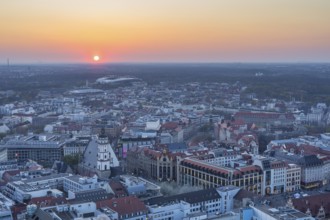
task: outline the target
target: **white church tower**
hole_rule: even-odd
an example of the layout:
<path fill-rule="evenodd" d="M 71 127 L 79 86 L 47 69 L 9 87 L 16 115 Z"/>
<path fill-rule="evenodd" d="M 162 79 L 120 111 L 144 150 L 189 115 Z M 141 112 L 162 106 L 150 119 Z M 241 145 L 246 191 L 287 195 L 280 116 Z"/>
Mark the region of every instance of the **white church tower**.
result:
<path fill-rule="evenodd" d="M 97 143 L 98 143 L 97 164 L 97 170 L 99 171 L 100 175 L 107 178 L 110 176 L 111 172 L 111 167 L 117 167 L 119 166 L 119 162 L 108 140 L 108 138 L 105 134 L 105 132 L 103 128 L 100 135 L 99 135 Z"/>

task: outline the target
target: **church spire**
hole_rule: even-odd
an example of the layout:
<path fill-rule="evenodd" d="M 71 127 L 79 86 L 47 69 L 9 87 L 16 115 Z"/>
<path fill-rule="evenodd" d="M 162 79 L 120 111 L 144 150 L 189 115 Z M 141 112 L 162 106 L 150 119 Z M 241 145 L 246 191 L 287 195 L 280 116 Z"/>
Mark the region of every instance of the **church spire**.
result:
<path fill-rule="evenodd" d="M 107 138 L 107 137 L 105 133 L 105 128 L 103 127 L 102 126 L 101 131 L 99 137 L 100 138 Z"/>

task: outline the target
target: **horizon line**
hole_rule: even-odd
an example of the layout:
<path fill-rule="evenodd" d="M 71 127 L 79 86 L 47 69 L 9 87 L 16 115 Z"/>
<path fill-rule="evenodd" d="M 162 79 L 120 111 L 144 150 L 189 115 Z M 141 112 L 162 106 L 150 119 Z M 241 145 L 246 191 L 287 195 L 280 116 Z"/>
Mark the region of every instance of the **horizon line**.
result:
<path fill-rule="evenodd" d="M 172 61 L 149 61 L 151 62 L 145 61 L 125 61 L 121 62 L 119 61 L 117 62 L 24 62 L 10 63 L 9 66 L 16 66 L 29 65 L 34 66 L 57 65 L 90 65 L 94 66 L 113 65 L 159 65 L 174 64 L 178 65 L 183 64 L 181 65 L 187 64 L 191 65 L 192 64 L 197 64 L 201 65 L 202 64 L 206 65 L 215 64 L 330 64 L 330 61 L 230 61 L 226 62 L 216 61 L 176 61 L 178 62 Z M 8 66 L 8 62 L 0 64 L 0 66 Z"/>

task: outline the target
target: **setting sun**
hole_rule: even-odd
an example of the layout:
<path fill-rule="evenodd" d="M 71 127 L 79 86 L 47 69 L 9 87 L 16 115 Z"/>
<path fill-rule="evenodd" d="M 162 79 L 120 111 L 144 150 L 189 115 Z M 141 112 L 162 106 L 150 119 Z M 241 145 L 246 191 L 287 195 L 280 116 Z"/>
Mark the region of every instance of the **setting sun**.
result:
<path fill-rule="evenodd" d="M 101 58 L 97 55 L 96 54 L 93 58 L 94 61 L 99 61 L 100 59 Z"/>

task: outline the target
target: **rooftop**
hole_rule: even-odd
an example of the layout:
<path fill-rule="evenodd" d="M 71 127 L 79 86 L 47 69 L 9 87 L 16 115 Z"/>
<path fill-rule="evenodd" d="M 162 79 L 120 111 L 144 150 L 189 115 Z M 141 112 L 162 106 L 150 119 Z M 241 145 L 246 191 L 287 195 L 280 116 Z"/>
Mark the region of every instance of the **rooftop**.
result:
<path fill-rule="evenodd" d="M 215 199 L 220 199 L 221 197 L 215 188 L 210 188 L 212 189 L 208 189 L 191 192 L 175 195 L 167 197 L 160 197 L 154 198 L 147 200 L 148 205 L 160 205 L 158 206 L 169 204 L 175 202 L 184 201 L 189 203 L 192 204 L 200 202 L 207 201 Z"/>
<path fill-rule="evenodd" d="M 9 148 L 59 148 L 63 146 L 65 142 L 64 141 L 60 136 L 52 135 L 41 135 L 37 136 L 33 135 L 28 135 L 30 136 L 25 136 L 15 137 L 6 142 L 3 146 Z"/>
<path fill-rule="evenodd" d="M 119 215 L 134 214 L 141 212 L 142 212 L 146 213 L 148 210 L 144 203 L 139 199 L 137 197 L 131 196 L 126 196 L 128 197 L 113 198 L 109 200 L 105 200 L 97 202 L 97 206 L 101 208 L 105 208 L 107 207 L 117 212 L 118 212 Z"/>
<path fill-rule="evenodd" d="M 160 190 L 160 187 L 157 185 L 143 178 L 139 177 L 137 177 L 129 175 L 121 175 L 120 178 L 123 184 L 129 187 L 130 186 L 142 184 L 146 187 L 147 190 Z"/>
<path fill-rule="evenodd" d="M 51 188 L 49 187 L 51 186 L 47 183 L 41 184 L 37 184 L 37 182 L 48 180 L 53 180 L 59 178 L 63 178 L 68 176 L 72 174 L 63 173 L 59 173 L 61 174 L 54 174 L 46 176 L 40 177 L 24 180 L 14 181 L 9 183 L 17 187 L 26 192 L 37 191 L 43 189 Z"/>
<path fill-rule="evenodd" d="M 91 184 L 97 182 L 97 178 L 96 176 L 92 177 L 86 177 L 78 175 L 73 175 L 71 176 L 67 176 L 66 179 L 70 180 L 76 183 L 78 183 L 82 185 L 86 185 Z"/>
<path fill-rule="evenodd" d="M 265 205 L 261 205 L 252 207 L 253 209 L 257 209 L 271 216 L 276 219 L 280 220 L 287 219 L 291 219 L 304 218 L 308 219 L 309 215 L 303 213 L 295 209 L 293 209 L 289 207 L 281 207 L 275 208 Z"/>
<path fill-rule="evenodd" d="M 293 202 L 294 207 L 302 212 L 306 212 L 308 208 L 309 208 L 313 216 L 317 215 L 318 212 L 321 206 L 323 206 L 325 213 L 328 217 L 330 214 L 330 202 L 329 197 L 330 199 L 330 193 L 323 193 L 321 194 L 313 195 L 300 198 L 296 199 L 292 199 L 292 204 Z"/>

